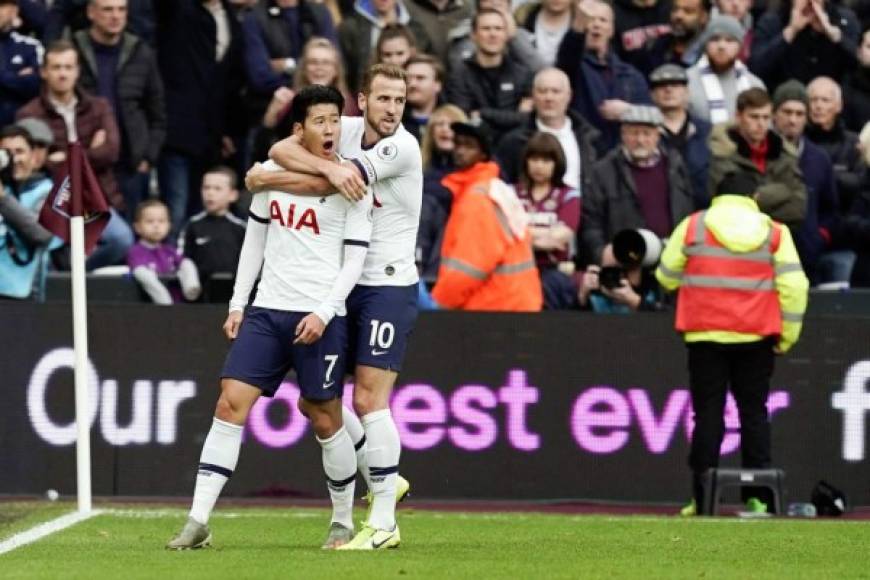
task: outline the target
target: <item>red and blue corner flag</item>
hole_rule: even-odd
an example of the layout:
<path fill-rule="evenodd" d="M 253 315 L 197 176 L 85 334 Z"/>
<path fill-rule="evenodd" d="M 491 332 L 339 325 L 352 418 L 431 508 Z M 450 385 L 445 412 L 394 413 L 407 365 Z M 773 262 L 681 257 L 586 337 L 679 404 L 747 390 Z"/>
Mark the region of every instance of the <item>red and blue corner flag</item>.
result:
<path fill-rule="evenodd" d="M 85 243 L 85 255 L 91 253 L 110 218 L 108 202 L 79 142 L 69 144 L 66 162 L 56 174 L 54 186 L 40 213 L 38 223 L 69 244 L 70 238 L 70 219 L 74 216 L 84 217 Z"/>

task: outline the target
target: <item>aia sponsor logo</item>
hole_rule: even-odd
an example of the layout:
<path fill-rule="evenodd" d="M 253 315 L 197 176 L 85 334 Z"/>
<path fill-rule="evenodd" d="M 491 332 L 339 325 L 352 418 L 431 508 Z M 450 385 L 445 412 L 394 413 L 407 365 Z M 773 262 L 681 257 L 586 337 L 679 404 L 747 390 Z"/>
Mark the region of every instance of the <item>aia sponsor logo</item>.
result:
<path fill-rule="evenodd" d="M 277 222 L 283 227 L 292 228 L 298 231 L 304 228 L 309 228 L 315 235 L 319 235 L 319 226 L 316 211 L 312 208 L 306 208 L 298 217 L 296 221 L 296 204 L 290 203 L 285 212 L 281 207 L 277 200 L 272 200 L 270 206 L 270 219 Z"/>

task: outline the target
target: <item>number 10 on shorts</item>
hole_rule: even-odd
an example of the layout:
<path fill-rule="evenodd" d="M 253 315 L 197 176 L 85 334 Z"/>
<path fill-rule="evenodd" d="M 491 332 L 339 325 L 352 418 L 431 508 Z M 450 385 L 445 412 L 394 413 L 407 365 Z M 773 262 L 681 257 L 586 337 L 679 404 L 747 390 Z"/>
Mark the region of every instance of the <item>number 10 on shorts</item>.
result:
<path fill-rule="evenodd" d="M 392 345 L 395 335 L 395 329 L 393 324 L 389 322 L 383 322 L 376 320 L 371 320 L 371 331 L 369 345 L 372 349 L 372 354 L 377 356 L 385 353 L 388 348 Z M 385 349 L 380 351 L 375 348 Z"/>

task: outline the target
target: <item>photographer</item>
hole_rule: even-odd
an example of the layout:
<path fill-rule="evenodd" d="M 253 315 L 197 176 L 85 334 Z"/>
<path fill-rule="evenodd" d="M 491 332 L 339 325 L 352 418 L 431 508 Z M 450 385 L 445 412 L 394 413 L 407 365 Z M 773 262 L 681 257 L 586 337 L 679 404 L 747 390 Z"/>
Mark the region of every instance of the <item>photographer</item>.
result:
<path fill-rule="evenodd" d="M 0 298 L 11 299 L 27 299 L 32 295 L 35 281 L 41 282 L 45 267 L 44 250 L 53 238 L 51 233 L 37 223 L 38 215 L 42 205 L 51 190 L 52 184 L 50 180 L 34 172 L 35 162 L 32 139 L 27 130 L 16 126 L 9 126 L 0 131 L 0 212 Z"/>
<path fill-rule="evenodd" d="M 661 250 L 661 243 L 649 230 L 623 230 L 614 238 L 614 242 L 606 245 L 603 250 L 601 266 L 591 264 L 583 274 L 578 295 L 578 299 L 581 309 L 593 311 L 597 313 L 616 313 L 625 314 L 638 311 L 655 311 L 661 309 L 662 296 L 652 268 L 657 263 Z M 640 256 L 640 260 L 630 258 L 623 249 L 625 236 L 641 236 L 645 239 L 649 239 L 651 248 Z"/>

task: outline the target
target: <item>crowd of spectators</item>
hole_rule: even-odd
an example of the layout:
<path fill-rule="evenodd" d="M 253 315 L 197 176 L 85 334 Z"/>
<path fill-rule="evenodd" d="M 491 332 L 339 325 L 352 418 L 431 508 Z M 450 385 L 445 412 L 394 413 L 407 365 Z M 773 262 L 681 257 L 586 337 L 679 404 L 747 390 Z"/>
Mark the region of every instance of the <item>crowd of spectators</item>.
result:
<path fill-rule="evenodd" d="M 147 299 L 162 303 L 208 299 L 209 280 L 234 275 L 250 196 L 238 177 L 291 130 L 287 113 L 296 91 L 310 84 L 332 84 L 346 96 L 345 115 L 360 115 L 355 96 L 366 66 L 381 62 L 401 65 L 409 75 L 404 125 L 420 142 L 424 165 L 423 205 L 417 253 L 423 288 L 447 300 L 446 281 L 439 286 L 440 261 L 460 244 L 484 244 L 485 219 L 457 197 L 471 175 L 505 184 L 522 203 L 545 308 L 620 311 L 661 308 L 663 299 L 650 272 L 619 261 L 611 241 L 624 229 L 646 229 L 664 240 L 684 217 L 710 204 L 711 193 L 728 174 L 738 171 L 755 176 L 759 208 L 791 229 L 806 273 L 815 286 L 870 286 L 870 0 L 583 0 L 71 0 L 0 0 L 0 298 L 37 298 L 45 271 L 69 268 L 68 249 L 35 221 L 73 140 L 81 143 L 112 207 L 110 221 L 87 264 L 88 270 L 126 265 Z M 600 273 L 613 268 L 623 269 L 617 284 L 601 284 Z M 456 154 L 459 133 L 471 138 Z"/>

